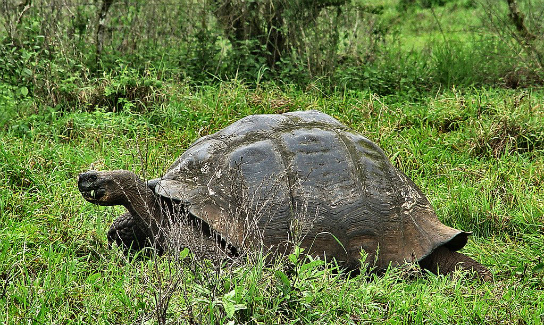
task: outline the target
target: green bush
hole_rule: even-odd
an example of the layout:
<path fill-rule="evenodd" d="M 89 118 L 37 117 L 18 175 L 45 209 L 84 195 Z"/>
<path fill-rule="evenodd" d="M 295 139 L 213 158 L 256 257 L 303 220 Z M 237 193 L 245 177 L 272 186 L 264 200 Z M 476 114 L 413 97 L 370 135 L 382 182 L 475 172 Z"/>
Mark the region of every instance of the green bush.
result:
<path fill-rule="evenodd" d="M 48 106 L 87 107 L 108 106 L 110 110 L 145 109 L 154 101 L 161 102 L 156 83 L 167 80 L 184 80 L 194 85 L 215 84 L 223 80 L 237 79 L 254 86 L 267 81 L 287 85 L 293 84 L 302 88 L 319 83 L 323 89 L 367 89 L 382 95 L 400 94 L 414 98 L 425 92 L 470 86 L 485 86 L 528 87 L 542 84 L 544 73 L 537 60 L 539 37 L 525 47 L 506 20 L 504 30 L 485 22 L 493 17 L 508 17 L 508 12 L 501 6 L 466 5 L 469 1 L 400 1 L 400 5 L 408 6 L 412 9 L 406 12 L 393 4 L 369 4 L 363 1 L 333 1 L 269 0 L 261 2 L 227 1 L 193 4 L 183 1 L 173 5 L 162 0 L 153 3 L 131 0 L 124 6 L 113 5 L 106 16 L 103 51 L 98 53 L 95 45 L 96 27 L 92 19 L 99 7 L 65 4 L 70 11 L 59 10 L 56 16 L 38 6 L 29 8 L 22 16 L 12 33 L 0 35 L 0 75 L 4 83 L 14 86 L 18 97 L 35 97 Z M 526 19 L 533 35 L 537 35 L 540 28 L 535 14 L 528 11 Z M 12 24 L 19 13 L 15 7 L 9 7 L 0 19 Z M 148 79 L 142 84 L 134 81 L 141 77 Z M 539 8 L 525 5 L 520 10 Z"/>

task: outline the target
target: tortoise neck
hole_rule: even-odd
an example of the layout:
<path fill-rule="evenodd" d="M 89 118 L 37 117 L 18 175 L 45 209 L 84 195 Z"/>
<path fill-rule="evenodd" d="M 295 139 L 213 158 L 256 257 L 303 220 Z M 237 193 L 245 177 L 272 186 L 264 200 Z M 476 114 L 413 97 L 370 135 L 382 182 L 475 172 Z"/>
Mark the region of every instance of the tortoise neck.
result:
<path fill-rule="evenodd" d="M 164 235 L 162 211 L 160 201 L 158 197 L 150 188 L 146 186 L 145 181 L 138 179 L 137 185 L 135 191 L 126 191 L 126 201 L 124 205 L 127 210 L 132 214 L 137 225 L 147 236 L 151 240 L 153 244 L 159 244 Z"/>

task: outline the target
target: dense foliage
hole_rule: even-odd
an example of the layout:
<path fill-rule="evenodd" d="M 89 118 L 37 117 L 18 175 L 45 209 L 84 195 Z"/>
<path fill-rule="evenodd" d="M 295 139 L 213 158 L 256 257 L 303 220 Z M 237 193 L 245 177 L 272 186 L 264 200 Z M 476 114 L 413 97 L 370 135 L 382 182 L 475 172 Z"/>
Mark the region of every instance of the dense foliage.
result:
<path fill-rule="evenodd" d="M 105 75 L 115 75 L 128 70 L 144 77 L 150 73 L 195 84 L 216 82 L 235 78 L 254 85 L 270 79 L 305 87 L 310 83 L 316 83 L 325 88 L 369 89 L 381 95 L 403 92 L 414 96 L 430 90 L 448 89 L 453 86 L 504 86 L 514 88 L 541 84 L 543 80 L 543 3 L 536 1 L 448 0 L 389 0 L 375 1 L 353 0 L 270 0 L 252 1 L 230 0 L 200 1 L 177 1 L 107 0 L 91 3 L 86 0 L 26 0 L 19 3 L 2 0 L 0 20 L 3 27 L 0 37 L 0 77 L 6 82 L 19 88 L 20 93 L 39 96 L 52 106 L 77 104 L 77 90 L 91 83 L 96 84 Z"/>

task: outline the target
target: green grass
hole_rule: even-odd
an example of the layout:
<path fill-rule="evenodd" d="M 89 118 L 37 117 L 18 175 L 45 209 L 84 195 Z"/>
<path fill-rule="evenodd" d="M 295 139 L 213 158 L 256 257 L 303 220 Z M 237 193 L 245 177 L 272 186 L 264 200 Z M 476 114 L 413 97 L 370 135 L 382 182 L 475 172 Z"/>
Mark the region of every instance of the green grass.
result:
<path fill-rule="evenodd" d="M 0 274 L 0 323 L 108 323 L 157 322 L 161 314 L 171 323 L 353 324 L 368 323 L 406 324 L 413 323 L 453 324 L 512 323 L 539 324 L 544 323 L 544 141 L 544 92 L 485 89 L 453 90 L 412 101 L 405 97 L 380 97 L 368 92 L 321 93 L 317 87 L 303 91 L 266 85 L 252 90 L 237 82 L 224 83 L 214 87 L 191 88 L 179 83 L 167 82 L 157 92 L 166 99 L 141 106 L 127 104 L 112 111 L 94 106 L 75 107 L 71 109 L 49 108 L 4 86 L 0 100 Z M 259 258 L 247 265 L 223 268 L 220 273 L 189 256 L 128 260 L 116 249 L 107 249 L 106 233 L 109 224 L 123 209 L 98 207 L 85 202 L 77 191 L 77 174 L 92 167 L 98 169 L 131 169 L 149 178 L 157 177 L 198 137 L 215 132 L 247 114 L 317 109 L 330 114 L 379 144 L 397 167 L 406 172 L 422 189 L 434 205 L 441 220 L 451 226 L 475 232 L 463 252 L 489 267 L 495 276 L 494 283 L 480 283 L 464 272 L 448 277 L 422 274 L 416 267 L 394 268 L 379 276 L 371 274 L 349 277 L 327 265 L 294 255 L 275 265 L 264 265 Z M 173 293 L 167 304 L 164 296 L 170 289 Z"/>
<path fill-rule="evenodd" d="M 403 13 L 396 0 L 359 1 L 370 29 L 357 37 L 355 45 L 377 36 L 376 48 L 370 46 L 364 57 L 347 57 L 334 73 L 308 81 L 306 67 L 288 64 L 279 74 L 281 81 L 257 67 L 265 79 L 221 82 L 201 68 L 214 63 L 214 46 L 205 38 L 190 52 L 176 41 L 175 48 L 138 45 L 137 53 L 114 53 L 104 57 L 104 72 L 93 73 L 92 42 L 71 43 L 73 39 L 46 39 L 41 33 L 39 15 L 27 13 L 19 30 L 23 46 L 15 47 L 0 28 L 3 69 L 0 87 L 0 324 L 114 324 L 137 323 L 227 324 L 383 324 L 544 324 L 544 90 L 538 89 L 504 90 L 495 86 L 522 87 L 541 84 L 542 69 L 508 36 L 498 37 L 478 0 L 458 0 L 428 9 L 415 4 Z M 124 211 L 118 207 L 98 207 L 84 201 L 77 190 L 77 174 L 88 169 L 131 169 L 146 178 L 159 177 L 195 139 L 214 132 L 247 115 L 313 109 L 328 113 L 379 144 L 397 167 L 405 172 L 426 194 L 444 224 L 475 233 L 462 251 L 490 268 L 496 281 L 482 284 L 463 271 L 450 277 L 426 274 L 413 265 L 391 269 L 381 275 L 366 273 L 351 278 L 331 265 L 294 254 L 273 265 L 265 265 L 257 253 L 248 264 L 215 270 L 204 262 L 192 259 L 186 250 L 158 258 L 127 259 L 116 247 L 109 250 L 105 234 L 112 220 Z M 212 86 L 195 86 L 186 76 L 213 78 Z M 238 71 L 239 61 L 220 62 L 242 76 L 251 76 L 249 71 Z M 539 14 L 522 6 L 529 2 L 517 2 L 528 16 Z M 278 87 L 263 80 L 285 83 Z M 541 27 L 530 25 L 537 36 Z M 71 11 L 64 23 L 74 21 Z M 508 15 L 504 5 L 498 15 Z"/>

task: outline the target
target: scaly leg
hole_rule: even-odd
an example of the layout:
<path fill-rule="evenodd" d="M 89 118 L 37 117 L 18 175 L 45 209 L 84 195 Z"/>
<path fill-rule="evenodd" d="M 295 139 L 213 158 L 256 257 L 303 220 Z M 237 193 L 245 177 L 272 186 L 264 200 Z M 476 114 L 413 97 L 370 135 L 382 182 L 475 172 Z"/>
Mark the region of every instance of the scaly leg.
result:
<path fill-rule="evenodd" d="M 443 274 L 447 274 L 452 272 L 459 268 L 467 269 L 468 270 L 472 269 L 478 274 L 479 278 L 485 281 L 492 281 L 492 274 L 486 267 L 467 256 L 457 252 L 451 251 L 446 247 L 441 246 L 428 256 L 419 262 L 420 266 L 436 274 L 439 272 Z"/>

